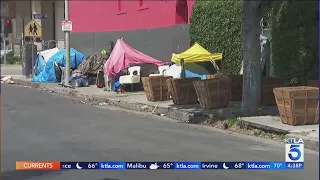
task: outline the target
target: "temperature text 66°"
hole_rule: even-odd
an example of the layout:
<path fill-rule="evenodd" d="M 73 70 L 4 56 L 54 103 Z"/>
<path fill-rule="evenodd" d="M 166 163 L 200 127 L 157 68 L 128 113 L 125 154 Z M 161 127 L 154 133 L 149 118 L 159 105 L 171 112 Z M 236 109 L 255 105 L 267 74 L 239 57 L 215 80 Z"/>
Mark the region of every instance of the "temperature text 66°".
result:
<path fill-rule="evenodd" d="M 90 169 L 99 169 L 98 163 L 88 163 L 87 168 Z"/>

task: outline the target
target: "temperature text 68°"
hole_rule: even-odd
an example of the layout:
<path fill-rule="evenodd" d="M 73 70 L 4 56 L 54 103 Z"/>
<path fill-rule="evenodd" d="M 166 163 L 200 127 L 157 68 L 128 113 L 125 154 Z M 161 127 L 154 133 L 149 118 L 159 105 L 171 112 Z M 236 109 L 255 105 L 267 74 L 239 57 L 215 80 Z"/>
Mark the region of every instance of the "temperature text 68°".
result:
<path fill-rule="evenodd" d="M 245 164 L 243 163 L 235 163 L 234 168 L 237 169 L 241 169 L 245 168 Z"/>

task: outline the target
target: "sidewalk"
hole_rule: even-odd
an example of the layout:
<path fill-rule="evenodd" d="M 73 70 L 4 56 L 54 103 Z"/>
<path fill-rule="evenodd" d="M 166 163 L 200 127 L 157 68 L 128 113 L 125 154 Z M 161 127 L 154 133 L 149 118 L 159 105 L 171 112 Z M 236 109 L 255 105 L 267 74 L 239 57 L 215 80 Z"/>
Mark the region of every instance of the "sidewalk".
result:
<path fill-rule="evenodd" d="M 305 148 L 313 150 L 319 151 L 319 125 L 313 125 L 293 126 L 287 125 L 282 123 L 279 116 L 258 116 L 256 117 L 241 117 L 241 121 L 242 120 L 248 124 L 259 129 L 262 129 L 271 132 L 286 134 L 287 139 L 288 138 L 302 138 L 304 141 Z"/>
<path fill-rule="evenodd" d="M 33 83 L 28 79 L 22 79 L 14 78 L 15 83 L 20 85 L 48 90 L 61 94 L 68 95 L 74 97 L 82 98 L 86 98 L 90 100 L 95 100 L 112 104 L 126 109 L 138 111 L 148 112 L 152 112 L 158 114 L 163 114 L 168 117 L 174 119 L 191 122 L 195 120 L 195 117 L 202 116 L 205 114 L 214 114 L 221 118 L 226 118 L 237 117 L 241 112 L 241 106 L 240 102 L 231 102 L 229 107 L 220 109 L 204 110 L 201 108 L 199 104 L 193 105 L 185 105 L 181 106 L 173 104 L 172 100 L 169 101 L 153 102 L 148 101 L 144 93 L 145 92 L 132 92 L 122 93 L 118 94 L 114 92 L 107 92 L 97 88 L 94 86 L 77 88 L 75 89 L 64 88 L 60 86 L 56 83 Z M 263 110 L 265 114 L 275 115 L 279 115 L 276 107 L 267 107 Z"/>
<path fill-rule="evenodd" d="M 16 84 L 55 92 L 56 93 L 89 100 L 93 100 L 106 103 L 134 111 L 151 112 L 163 116 L 178 120 L 192 123 L 196 123 L 206 115 L 209 114 L 213 114 L 223 119 L 238 117 L 241 111 L 241 106 L 240 102 L 231 102 L 229 107 L 220 109 L 204 110 L 198 105 L 188 105 L 180 106 L 174 105 L 172 101 L 152 102 L 148 101 L 144 93 L 145 92 L 130 92 L 119 94 L 112 92 L 107 92 L 94 86 L 77 88 L 75 89 L 64 88 L 55 83 L 32 83 L 30 79 L 26 79 L 13 77 Z M 319 125 L 291 126 L 283 124 L 280 120 L 277 109 L 274 105 L 273 107 L 266 107 L 261 111 L 268 116 L 244 117 L 240 117 L 244 122 L 253 127 L 267 131 L 284 134 L 288 137 L 293 137 L 302 138 L 305 142 L 305 146 L 306 148 L 319 151 Z"/>
<path fill-rule="evenodd" d="M 21 76 L 22 70 L 22 66 L 20 65 L 10 65 L 10 64 L 6 66 L 2 65 L 1 66 L 1 75 L 3 76 L 7 75 L 14 76 Z"/>

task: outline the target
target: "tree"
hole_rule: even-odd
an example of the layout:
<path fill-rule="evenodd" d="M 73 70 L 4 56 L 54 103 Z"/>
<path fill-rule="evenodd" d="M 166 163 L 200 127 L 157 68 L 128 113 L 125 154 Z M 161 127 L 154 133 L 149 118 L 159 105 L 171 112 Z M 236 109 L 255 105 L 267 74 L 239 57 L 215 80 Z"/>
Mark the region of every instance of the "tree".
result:
<path fill-rule="evenodd" d="M 260 22 L 263 16 L 277 3 L 282 1 L 262 0 L 243 0 L 242 18 L 243 56 L 243 86 L 242 109 L 243 115 L 254 115 L 261 106 L 261 70 L 260 61 L 261 57 L 260 40 L 260 35 L 261 31 Z"/>

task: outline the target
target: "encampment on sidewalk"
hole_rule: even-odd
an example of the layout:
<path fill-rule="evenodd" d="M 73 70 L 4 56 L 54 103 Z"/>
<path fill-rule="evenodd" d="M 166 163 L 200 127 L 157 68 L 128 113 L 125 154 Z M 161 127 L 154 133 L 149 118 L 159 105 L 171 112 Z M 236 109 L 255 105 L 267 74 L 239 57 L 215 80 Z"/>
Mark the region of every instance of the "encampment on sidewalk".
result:
<path fill-rule="evenodd" d="M 123 38 L 120 39 L 118 39 L 116 43 L 110 56 L 104 65 L 104 72 L 106 84 L 109 90 L 115 91 L 119 88 L 122 83 L 122 85 L 131 84 L 133 88 L 133 84 L 141 84 L 141 77 L 150 75 L 157 71 L 158 67 L 164 65 L 165 63 L 152 57 L 145 54 L 133 48 L 126 43 Z M 136 72 L 135 76 L 133 73 Z"/>
<path fill-rule="evenodd" d="M 223 57 L 223 53 L 212 53 L 207 50 L 197 43 L 182 53 L 173 53 L 170 63 L 166 63 L 143 53 L 130 46 L 121 38 L 116 43 L 108 58 L 106 53 L 94 54 L 86 56 L 71 47 L 71 77 L 69 77 L 70 89 L 59 83 L 64 80 L 65 50 L 50 50 L 46 52 L 38 53 L 37 64 L 34 68 L 37 73 L 32 80 L 14 77 L 13 81 L 17 84 L 34 88 L 38 88 L 74 97 L 89 99 L 110 104 L 131 110 L 147 112 L 191 123 L 197 123 L 202 120 L 208 115 L 212 115 L 221 120 L 236 118 L 250 126 L 268 131 L 287 135 L 291 137 L 301 136 L 310 144 L 305 147 L 318 150 L 315 145 L 319 142 L 314 139 L 319 122 L 318 115 L 318 109 L 319 87 L 286 87 L 281 78 L 277 77 L 263 77 L 261 83 L 261 107 L 260 116 L 252 117 L 241 117 L 242 85 L 242 75 L 233 75 L 221 73 Z"/>

